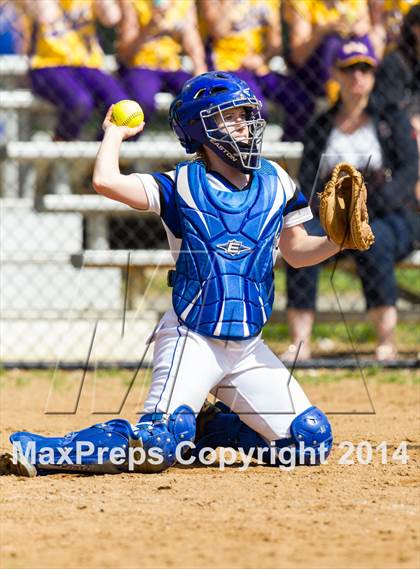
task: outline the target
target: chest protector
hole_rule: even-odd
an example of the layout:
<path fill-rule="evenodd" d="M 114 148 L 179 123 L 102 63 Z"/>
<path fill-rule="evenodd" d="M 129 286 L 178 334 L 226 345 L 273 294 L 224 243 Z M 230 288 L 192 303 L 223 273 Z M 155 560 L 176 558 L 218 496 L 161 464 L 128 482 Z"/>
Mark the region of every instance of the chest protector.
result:
<path fill-rule="evenodd" d="M 199 162 L 178 164 L 176 175 L 176 200 L 181 226 L 182 242 L 173 283 L 173 307 L 179 319 L 189 328 L 203 335 L 222 339 L 241 340 L 258 335 L 271 313 L 274 296 L 274 281 L 273 268 L 286 198 L 275 167 L 264 159 L 260 169 L 254 173 L 250 187 L 244 191 L 221 192 L 210 186 L 204 165 Z"/>

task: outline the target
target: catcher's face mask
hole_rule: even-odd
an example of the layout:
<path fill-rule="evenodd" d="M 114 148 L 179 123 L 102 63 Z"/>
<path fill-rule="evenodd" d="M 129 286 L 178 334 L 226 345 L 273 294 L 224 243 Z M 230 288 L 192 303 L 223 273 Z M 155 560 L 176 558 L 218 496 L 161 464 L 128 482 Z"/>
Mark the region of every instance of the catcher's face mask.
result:
<path fill-rule="evenodd" d="M 244 104 L 244 100 L 234 101 L 214 106 L 202 111 L 200 115 L 204 131 L 210 143 L 204 144 L 218 154 L 224 161 L 235 167 L 246 171 L 260 168 L 260 162 L 263 138 L 266 123 L 260 116 L 260 104 L 257 99 L 251 98 Z"/>
<path fill-rule="evenodd" d="M 169 122 L 174 132 L 182 145 L 188 153 L 198 152 L 203 145 L 212 150 L 228 164 L 245 172 L 254 170 L 259 168 L 261 155 L 263 135 L 266 123 L 261 117 L 260 113 L 261 103 L 255 96 L 248 84 L 235 75 L 227 72 L 216 71 L 202 74 L 185 83 L 181 92 L 174 100 L 171 106 L 169 114 Z M 244 114 L 244 118 L 240 121 L 235 120 L 236 126 L 232 125 L 228 112 L 236 112 L 239 107 Z"/>

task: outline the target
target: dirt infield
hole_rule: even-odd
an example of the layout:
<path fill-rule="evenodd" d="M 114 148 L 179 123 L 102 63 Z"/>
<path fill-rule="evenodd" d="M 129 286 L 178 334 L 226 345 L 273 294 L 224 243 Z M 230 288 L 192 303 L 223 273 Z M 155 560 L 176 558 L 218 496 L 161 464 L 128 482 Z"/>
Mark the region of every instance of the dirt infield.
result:
<path fill-rule="evenodd" d="M 335 377 L 301 371 L 297 375 L 314 404 L 331 413 L 336 445 L 327 465 L 286 471 L 257 465 L 240 472 L 240 464 L 221 470 L 217 467 L 179 467 L 158 475 L 125 474 L 113 476 L 50 475 L 29 479 L 10 477 L 0 477 L 1 497 L 1 567 L 7 569 L 52 567 L 57 568 L 196 568 L 218 567 L 241 568 L 418 568 L 420 564 L 418 467 L 419 463 L 419 390 L 413 379 L 414 371 L 367 374 L 367 382 L 376 413 L 370 415 L 371 406 L 360 376 L 354 372 L 342 373 Z M 57 376 L 50 399 L 51 372 L 4 372 L 1 381 L 1 447 L 5 449 L 11 431 L 24 429 L 59 435 L 112 417 L 91 414 L 93 401 L 95 410 L 113 410 L 118 408 L 131 377 L 129 372 L 105 373 L 96 381 L 96 397 L 92 378 L 88 375 L 76 414 L 60 415 L 43 413 L 47 400 L 49 411 L 71 411 L 77 398 L 81 372 L 68 373 Z M 368 441 L 374 446 L 371 464 L 339 465 L 345 451 L 339 443 Z M 129 395 L 122 415 L 133 422 L 145 389 L 140 378 Z M 408 465 L 393 461 L 391 455 L 401 441 L 408 441 Z M 381 464 L 381 454 L 375 448 L 382 440 L 388 443 L 388 464 Z"/>

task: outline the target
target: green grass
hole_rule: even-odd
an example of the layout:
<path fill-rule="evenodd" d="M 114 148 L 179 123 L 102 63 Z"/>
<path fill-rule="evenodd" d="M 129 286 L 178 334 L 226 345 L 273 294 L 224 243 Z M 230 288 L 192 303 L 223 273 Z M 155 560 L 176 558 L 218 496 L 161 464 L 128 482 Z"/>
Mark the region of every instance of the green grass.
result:
<path fill-rule="evenodd" d="M 348 294 L 362 294 L 362 289 L 360 280 L 357 274 L 353 274 L 338 268 L 335 272 L 333 281 L 335 289 L 341 293 Z M 401 285 L 415 293 L 420 294 L 420 269 L 410 269 L 396 268 L 396 274 L 397 282 Z M 319 286 L 319 294 L 328 294 L 332 293 L 331 281 L 332 265 L 322 268 L 320 273 Z M 275 275 L 276 291 L 281 294 L 285 293 L 286 287 L 286 271 L 283 269 L 276 271 Z"/>
<path fill-rule="evenodd" d="M 350 344 L 348 333 L 349 329 L 353 341 L 358 344 L 371 343 L 375 341 L 376 336 L 373 326 L 369 323 L 350 323 L 346 325 L 343 323 L 315 323 L 312 335 L 312 342 L 326 338 L 333 339 L 336 343 L 345 344 Z M 397 344 L 405 351 L 414 350 L 418 347 L 419 339 L 419 326 L 412 323 L 398 323 L 396 330 L 396 336 Z M 285 342 L 289 340 L 289 333 L 287 324 L 268 323 L 263 330 L 263 338 L 268 342 Z"/>
<path fill-rule="evenodd" d="M 374 346 L 376 337 L 374 327 L 368 322 L 348 323 L 346 327 L 343 321 L 336 323 L 315 323 L 312 335 L 312 343 L 316 349 L 316 342 L 326 338 L 334 341 L 334 349 L 351 351 L 351 343 L 348 334 L 347 327 L 351 335 L 352 341 L 361 349 L 371 350 Z M 334 287 L 341 298 L 346 297 L 347 303 L 351 306 L 353 299 L 359 301 L 362 297 L 362 290 L 360 280 L 356 275 L 337 269 L 334 275 Z M 397 325 L 396 334 L 396 340 L 398 348 L 401 352 L 413 352 L 418 350 L 420 335 L 420 328 L 418 324 L 411 322 L 401 322 Z M 285 349 L 290 341 L 287 324 L 268 323 L 264 329 L 263 334 L 264 339 L 271 344 L 276 351 Z M 397 269 L 397 279 L 400 284 L 414 292 L 420 293 L 420 271 L 403 269 Z M 331 267 L 321 270 L 319 282 L 319 296 L 328 297 L 332 309 L 336 308 L 336 302 L 330 279 L 331 273 Z M 284 298 L 286 291 L 286 276 L 284 270 L 276 271 L 275 281 L 276 287 L 276 298 Z"/>
<path fill-rule="evenodd" d="M 0 390 L 10 386 L 10 381 L 13 380 L 14 385 L 19 388 L 24 388 L 30 385 L 32 380 L 40 380 L 53 382 L 54 386 L 54 390 L 67 391 L 74 389 L 75 385 L 79 385 L 82 380 L 84 372 L 83 369 L 68 371 L 59 369 L 57 370 L 18 370 L 20 369 L 7 370 L 3 368 L 0 378 Z M 121 385 L 126 386 L 130 385 L 135 374 L 135 369 L 131 370 L 115 368 L 107 369 L 89 370 L 86 375 L 85 380 L 89 383 L 92 379 L 94 373 L 96 382 L 116 382 Z M 136 377 L 133 387 L 142 383 L 149 384 L 151 379 L 151 369 L 140 369 Z"/>
<path fill-rule="evenodd" d="M 401 285 L 413 292 L 420 295 L 420 269 L 397 269 L 396 274 L 397 282 Z"/>
<path fill-rule="evenodd" d="M 20 388 L 24 388 L 28 386 L 31 380 L 31 376 L 26 374 L 28 373 L 24 371 L 18 374 L 18 370 L 7 370 L 3 368 L 0 377 L 0 389 L 4 389 L 7 385 L 6 381 L 9 379 L 12 373 L 16 376 L 14 377 L 15 385 Z"/>
<path fill-rule="evenodd" d="M 418 370 L 409 369 L 393 370 L 373 366 L 363 369 L 363 374 L 367 381 L 384 384 L 395 384 L 420 386 L 420 374 Z M 351 379 L 356 380 L 361 380 L 360 371 L 345 369 L 341 370 L 317 369 L 298 369 L 295 374 L 300 383 L 336 383 Z M 10 389 L 13 383 L 5 380 L 11 378 L 16 379 L 14 385 L 22 389 L 35 389 L 38 381 L 51 381 L 51 372 L 44 370 L 13 370 L 4 372 L 2 389 Z M 134 373 L 130 370 L 116 370 L 100 370 L 100 380 L 105 381 L 118 381 L 128 388 Z M 145 373 L 141 370 L 132 388 L 137 389 L 141 383 L 146 382 L 147 386 L 150 382 L 150 372 Z M 60 371 L 61 381 L 66 385 L 72 384 L 70 372 Z"/>
<path fill-rule="evenodd" d="M 361 293 L 362 290 L 360 280 L 357 276 L 342 270 L 337 269 L 334 274 L 334 286 L 336 290 L 345 293 L 349 293 L 353 295 L 355 293 Z M 328 267 L 321 270 L 319 282 L 319 294 L 333 294 L 333 290 L 331 284 L 331 267 Z M 282 269 L 275 272 L 275 278 L 276 292 L 279 294 L 284 294 L 286 290 L 286 271 Z"/>
<path fill-rule="evenodd" d="M 135 369 L 131 370 L 127 369 L 112 368 L 106 369 L 89 370 L 86 374 L 85 381 L 90 381 L 95 377 L 95 382 L 100 383 L 111 382 L 121 384 L 127 387 L 131 384 L 136 373 Z M 54 388 L 61 390 L 67 390 L 74 386 L 74 384 L 82 381 L 84 371 L 82 369 L 71 372 L 72 376 L 66 370 L 57 370 L 54 377 Z M 149 384 L 151 377 L 151 370 L 147 369 L 140 369 L 135 378 L 134 386 L 144 383 Z M 44 372 L 50 381 L 53 376 L 53 371 L 49 372 Z"/>
<path fill-rule="evenodd" d="M 392 384 L 411 385 L 420 386 L 420 373 L 416 370 L 401 370 L 383 369 L 379 367 L 370 367 L 368 368 L 363 368 L 363 374 L 367 382 L 372 382 L 384 384 Z M 350 379 L 361 379 L 360 370 L 334 370 L 318 369 L 316 370 L 296 370 L 296 377 L 300 383 L 335 383 Z"/>

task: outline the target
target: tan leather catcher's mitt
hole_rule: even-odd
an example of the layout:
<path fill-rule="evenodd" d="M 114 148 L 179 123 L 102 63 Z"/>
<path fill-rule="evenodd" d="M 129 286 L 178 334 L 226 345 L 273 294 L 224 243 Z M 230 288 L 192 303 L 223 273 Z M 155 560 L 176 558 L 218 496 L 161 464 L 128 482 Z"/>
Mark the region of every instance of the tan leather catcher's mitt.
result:
<path fill-rule="evenodd" d="M 320 221 L 327 235 L 333 241 L 344 248 L 362 250 L 367 250 L 374 243 L 374 236 L 370 226 L 366 204 L 367 198 L 367 191 L 361 173 L 351 165 L 343 162 L 336 165 L 329 180 L 325 186 L 324 191 L 318 194 L 320 201 Z"/>

